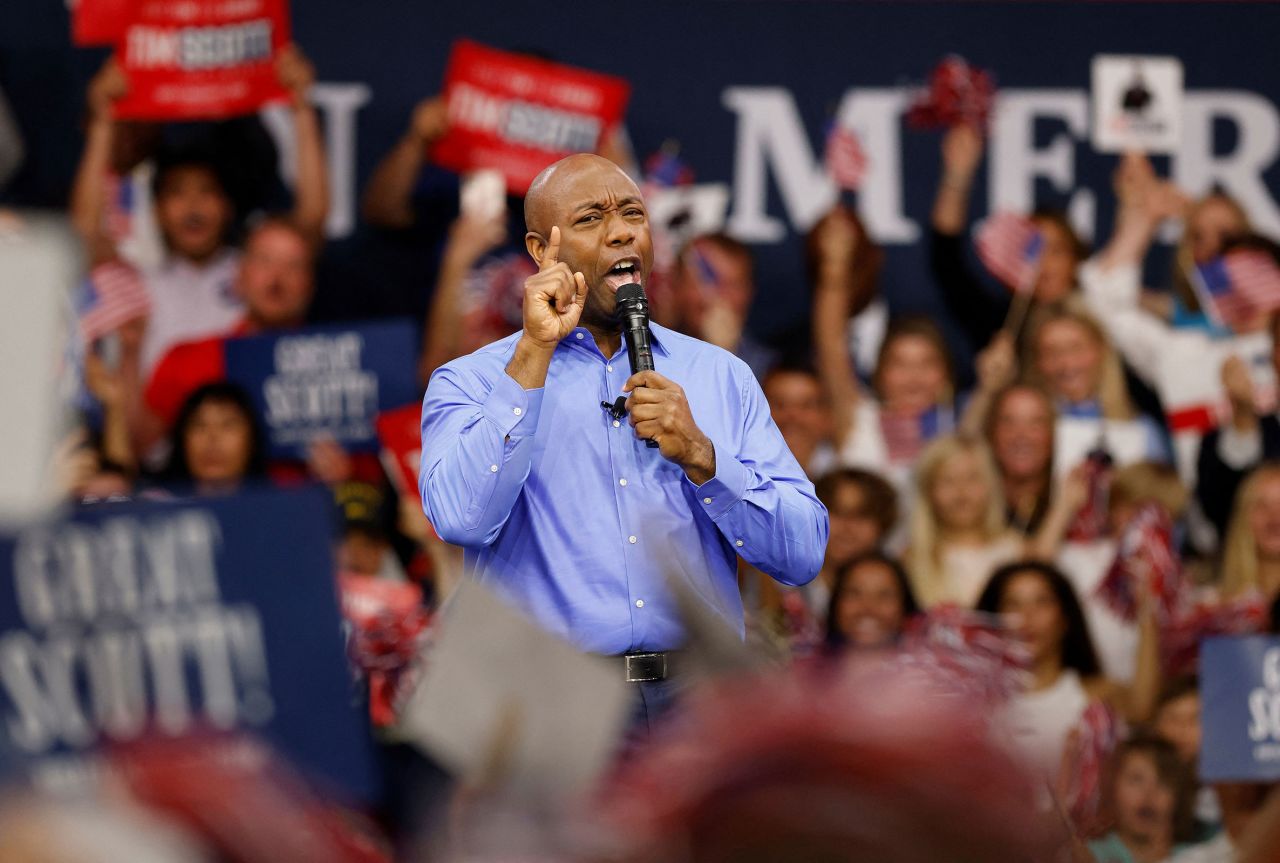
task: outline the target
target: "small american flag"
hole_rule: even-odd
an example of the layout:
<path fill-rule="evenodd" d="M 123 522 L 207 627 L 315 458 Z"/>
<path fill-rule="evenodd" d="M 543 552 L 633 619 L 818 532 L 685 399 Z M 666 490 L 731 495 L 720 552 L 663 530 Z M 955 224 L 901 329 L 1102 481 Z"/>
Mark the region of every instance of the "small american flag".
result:
<path fill-rule="evenodd" d="M 860 185 L 867 170 L 868 162 L 857 134 L 850 128 L 832 121 L 827 132 L 824 153 L 824 164 L 827 172 L 840 188 L 854 192 Z"/>
<path fill-rule="evenodd" d="M 673 145 L 664 145 L 662 149 L 653 154 L 644 164 L 644 172 L 646 183 L 658 188 L 668 188 L 693 184 L 694 174 L 692 170 L 678 155 L 678 147 Z"/>
<path fill-rule="evenodd" d="M 133 229 L 133 218 L 136 205 L 133 184 L 130 176 L 121 176 L 114 174 L 109 174 L 106 179 L 105 188 L 106 193 L 105 224 L 108 236 L 117 244 L 128 238 Z"/>
<path fill-rule="evenodd" d="M 1197 268 L 1195 273 L 1210 312 L 1229 328 L 1248 321 L 1259 315 L 1280 308 L 1280 271 L 1271 255 L 1260 250 L 1242 249 L 1232 251 Z"/>
<path fill-rule="evenodd" d="M 997 278 L 1016 292 L 1030 292 L 1033 288 L 1038 273 L 1043 246 L 1043 237 L 1033 221 L 1021 215 L 1005 212 L 996 214 L 986 220 L 976 237 L 977 252 L 985 267 Z"/>
<path fill-rule="evenodd" d="M 90 271 L 78 317 L 81 335 L 86 343 L 90 343 L 116 330 L 129 321 L 146 316 L 150 313 L 150 299 L 139 275 L 132 267 L 118 261 L 109 261 L 96 266 Z"/>

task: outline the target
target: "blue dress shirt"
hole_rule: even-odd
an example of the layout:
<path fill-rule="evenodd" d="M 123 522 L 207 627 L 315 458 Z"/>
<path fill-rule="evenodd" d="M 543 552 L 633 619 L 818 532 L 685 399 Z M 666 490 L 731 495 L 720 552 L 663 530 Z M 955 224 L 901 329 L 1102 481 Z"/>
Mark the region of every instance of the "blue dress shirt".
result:
<path fill-rule="evenodd" d="M 544 388 L 526 391 L 505 372 L 520 332 L 440 367 L 433 375 L 424 398 L 419 486 L 426 514 L 443 540 L 465 547 L 467 571 L 551 630 L 586 650 L 606 654 L 678 648 L 685 639 L 668 579 L 678 579 L 713 611 L 742 633 L 743 611 L 736 576 L 738 555 L 786 585 L 810 582 L 823 563 L 829 516 L 772 420 L 765 397 L 747 365 L 728 352 L 657 325 L 651 325 L 656 369 L 684 389 L 694 420 L 716 449 L 716 475 L 699 487 L 680 468 L 637 438 L 626 418 L 615 421 L 600 403 L 614 400 L 631 373 L 624 344 L 611 359 L 603 356 L 587 329 L 577 328 L 556 346 Z"/>

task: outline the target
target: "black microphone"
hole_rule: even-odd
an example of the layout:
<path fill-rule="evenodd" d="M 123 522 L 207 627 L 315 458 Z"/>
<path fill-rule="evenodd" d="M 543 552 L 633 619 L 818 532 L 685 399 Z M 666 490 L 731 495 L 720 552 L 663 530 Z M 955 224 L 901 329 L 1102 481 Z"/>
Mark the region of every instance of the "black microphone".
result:
<path fill-rule="evenodd" d="M 616 294 L 616 315 L 620 321 L 622 334 L 626 345 L 632 374 L 655 369 L 650 339 L 648 303 L 642 285 L 638 283 L 630 283 L 620 287 Z M 615 419 L 620 419 L 626 412 L 625 405 L 626 397 L 620 396 L 609 409 Z M 645 444 L 652 449 L 658 446 L 655 440 L 648 439 Z"/>

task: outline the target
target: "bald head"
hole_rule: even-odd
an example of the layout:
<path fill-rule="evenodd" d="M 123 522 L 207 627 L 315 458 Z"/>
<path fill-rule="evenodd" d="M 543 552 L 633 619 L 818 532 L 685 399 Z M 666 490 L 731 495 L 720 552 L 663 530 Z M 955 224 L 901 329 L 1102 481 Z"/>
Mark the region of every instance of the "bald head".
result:
<path fill-rule="evenodd" d="M 566 192 L 572 189 L 593 174 L 615 174 L 622 177 L 635 189 L 638 197 L 638 188 L 615 163 L 599 155 L 588 153 L 578 153 L 566 157 L 545 168 L 532 182 L 525 196 L 524 213 L 527 230 L 548 237 L 551 226 L 562 222 L 562 216 L 570 202 L 566 200 Z"/>
<path fill-rule="evenodd" d="M 615 293 L 620 285 L 632 282 L 644 284 L 653 265 L 653 252 L 647 214 L 638 186 L 615 163 L 594 154 L 577 154 L 562 159 L 541 172 L 533 181 L 525 197 L 526 249 L 541 271 L 559 266 L 570 274 L 580 274 L 586 282 L 588 293 L 581 320 L 584 326 L 617 330 Z M 558 239 L 553 246 L 553 228 Z"/>

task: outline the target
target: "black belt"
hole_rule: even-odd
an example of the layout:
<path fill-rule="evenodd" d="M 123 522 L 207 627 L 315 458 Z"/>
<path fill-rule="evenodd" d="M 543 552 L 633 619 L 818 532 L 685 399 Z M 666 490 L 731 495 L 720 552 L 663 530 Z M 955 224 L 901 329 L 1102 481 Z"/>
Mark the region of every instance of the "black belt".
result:
<path fill-rule="evenodd" d="M 678 654 L 672 650 L 665 652 L 639 652 L 610 657 L 621 662 L 625 681 L 630 682 L 648 682 L 665 680 L 672 675 Z"/>

